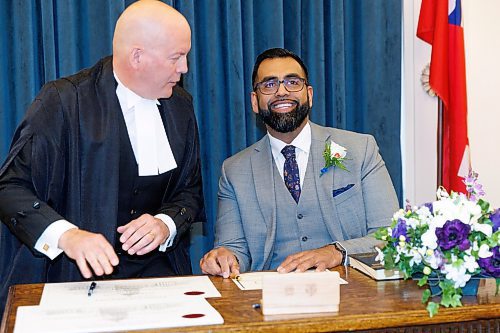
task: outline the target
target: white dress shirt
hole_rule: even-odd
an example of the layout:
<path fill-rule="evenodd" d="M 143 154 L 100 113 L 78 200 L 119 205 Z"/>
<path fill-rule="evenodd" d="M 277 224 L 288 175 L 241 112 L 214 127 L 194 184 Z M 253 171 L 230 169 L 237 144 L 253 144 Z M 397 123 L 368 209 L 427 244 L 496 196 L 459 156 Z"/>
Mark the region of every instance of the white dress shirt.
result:
<path fill-rule="evenodd" d="M 271 150 L 274 160 L 282 179 L 284 179 L 283 174 L 285 158 L 281 151 L 284 147 L 288 145 L 292 145 L 296 147 L 295 151 L 296 155 L 296 160 L 298 165 L 300 178 L 300 184 L 302 189 L 303 183 L 305 177 L 308 161 L 311 143 L 311 128 L 308 122 L 295 139 L 289 144 L 286 143 L 274 137 L 269 133 L 268 134 L 271 146 Z"/>
<path fill-rule="evenodd" d="M 156 100 L 148 100 L 139 96 L 122 84 L 114 72 L 118 84 L 116 92 L 124 117 L 129 137 L 139 169 L 139 176 L 155 175 L 163 173 L 173 169 L 177 166 L 166 135 L 161 118 L 156 105 L 160 103 Z M 59 240 L 63 233 L 71 229 L 78 227 L 66 220 L 62 219 L 54 222 L 47 227 L 37 241 L 34 248 L 44 254 L 51 259 L 53 259 L 63 252 L 58 246 Z M 177 233 L 176 226 L 171 217 L 165 214 L 158 214 L 154 216 L 163 221 L 166 225 L 170 232 L 170 235 L 164 243 L 160 245 L 159 250 L 164 251 L 171 246 Z M 136 117 L 137 112 L 140 112 L 141 117 Z"/>

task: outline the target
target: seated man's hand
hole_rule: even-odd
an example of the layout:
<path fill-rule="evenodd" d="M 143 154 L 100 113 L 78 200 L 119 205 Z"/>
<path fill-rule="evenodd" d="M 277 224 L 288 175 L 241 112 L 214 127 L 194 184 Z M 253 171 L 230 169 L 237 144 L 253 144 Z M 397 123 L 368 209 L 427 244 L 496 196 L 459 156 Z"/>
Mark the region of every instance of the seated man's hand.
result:
<path fill-rule="evenodd" d="M 289 256 L 283 261 L 277 269 L 278 273 L 287 273 L 292 271 L 303 272 L 311 268 L 315 267 L 317 271 L 324 271 L 325 269 L 332 268 L 341 264 L 342 260 L 342 253 L 337 250 L 333 245 L 328 245 L 317 249 L 300 252 Z"/>
<path fill-rule="evenodd" d="M 58 247 L 65 252 L 68 257 L 75 260 L 82 275 L 86 278 L 91 278 L 93 274 L 100 276 L 104 274 L 110 275 L 113 271 L 113 266 L 118 265 L 119 260 L 111 244 L 100 234 L 93 233 L 74 228 L 63 233 L 58 242 Z"/>
<path fill-rule="evenodd" d="M 135 254 L 140 255 L 146 254 L 158 248 L 161 244 L 165 242 L 170 235 L 170 231 L 163 221 L 149 214 L 143 214 L 138 218 L 123 226 L 118 227 L 117 231 L 122 234 L 120 237 L 120 242 L 123 243 L 122 249 L 126 251 L 131 255 Z"/>
<path fill-rule="evenodd" d="M 239 268 L 239 264 L 237 259 L 233 252 L 228 249 L 224 247 L 220 247 L 212 250 L 206 254 L 204 256 L 200 261 L 200 268 L 204 274 L 219 275 L 225 278 L 236 275 L 240 275 Z"/>

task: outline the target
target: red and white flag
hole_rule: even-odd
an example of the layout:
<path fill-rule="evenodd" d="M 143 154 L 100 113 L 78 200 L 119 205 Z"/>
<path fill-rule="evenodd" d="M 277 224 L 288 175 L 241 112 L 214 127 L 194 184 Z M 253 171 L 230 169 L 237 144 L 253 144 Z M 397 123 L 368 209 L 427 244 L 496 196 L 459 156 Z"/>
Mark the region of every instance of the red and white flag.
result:
<path fill-rule="evenodd" d="M 417 37 L 432 45 L 432 51 L 430 69 L 430 86 L 436 93 L 443 103 L 443 128 L 442 185 L 449 191 L 466 192 L 462 177 L 466 176 L 470 169 L 470 162 L 469 145 L 467 131 L 467 109 L 466 76 L 464 41 L 464 33 L 462 25 L 461 0 L 422 0 L 417 31 Z"/>

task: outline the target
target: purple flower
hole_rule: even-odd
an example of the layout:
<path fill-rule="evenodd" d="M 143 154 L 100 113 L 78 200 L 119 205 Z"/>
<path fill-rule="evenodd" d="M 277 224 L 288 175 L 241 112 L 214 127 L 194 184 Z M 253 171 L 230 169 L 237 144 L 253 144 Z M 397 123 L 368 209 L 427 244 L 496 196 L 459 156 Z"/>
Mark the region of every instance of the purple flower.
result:
<path fill-rule="evenodd" d="M 470 247 L 470 242 L 467 238 L 471 229 L 469 225 L 462 223 L 460 220 L 456 219 L 447 221 L 442 228 L 436 228 L 436 235 L 438 240 L 438 244 L 442 249 L 447 250 L 457 246 L 460 251 L 464 251 Z"/>
<path fill-rule="evenodd" d="M 440 269 L 443 267 L 446 262 L 447 261 L 442 252 L 438 249 L 434 250 L 434 259 L 436 266 Z"/>
<path fill-rule="evenodd" d="M 432 202 L 427 202 L 429 203 L 424 203 L 423 206 L 427 207 L 432 215 L 433 213 L 433 206 Z"/>
<path fill-rule="evenodd" d="M 493 225 L 493 232 L 496 232 L 500 227 L 500 208 L 499 208 L 489 215 L 491 216 L 489 217 Z"/>
<path fill-rule="evenodd" d="M 405 237 L 406 239 L 407 235 L 407 229 L 406 220 L 400 218 L 399 217 L 398 222 L 392 232 L 392 237 L 397 239 L 398 240 L 401 235 Z"/>
<path fill-rule="evenodd" d="M 496 278 L 500 278 L 500 247 L 498 246 L 492 249 L 493 254 L 491 257 L 485 258 L 480 258 L 478 261 L 479 266 L 482 268 L 482 272 L 486 274 Z"/>
<path fill-rule="evenodd" d="M 466 190 L 469 198 L 470 200 L 475 202 L 479 200 L 481 197 L 485 195 L 485 193 L 483 189 L 481 184 L 478 181 L 478 173 L 475 172 L 471 170 L 468 175 L 463 181 L 466 186 Z"/>

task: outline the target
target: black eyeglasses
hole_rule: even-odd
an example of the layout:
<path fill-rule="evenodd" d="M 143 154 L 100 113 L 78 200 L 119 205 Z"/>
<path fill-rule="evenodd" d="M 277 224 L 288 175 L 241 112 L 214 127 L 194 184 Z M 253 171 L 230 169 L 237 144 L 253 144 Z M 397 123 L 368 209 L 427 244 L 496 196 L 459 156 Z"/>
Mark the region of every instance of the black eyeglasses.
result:
<path fill-rule="evenodd" d="M 258 89 L 262 94 L 267 95 L 275 94 L 279 89 L 280 84 L 282 84 L 288 92 L 297 92 L 302 90 L 307 83 L 306 79 L 298 77 L 289 77 L 282 80 L 272 79 L 260 82 L 255 85 L 254 90 Z"/>

